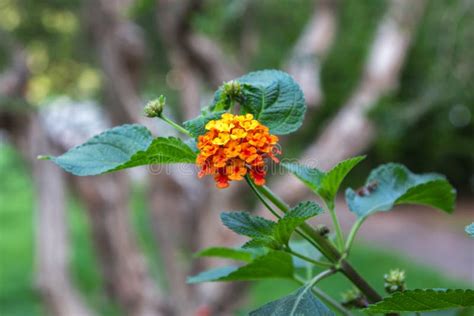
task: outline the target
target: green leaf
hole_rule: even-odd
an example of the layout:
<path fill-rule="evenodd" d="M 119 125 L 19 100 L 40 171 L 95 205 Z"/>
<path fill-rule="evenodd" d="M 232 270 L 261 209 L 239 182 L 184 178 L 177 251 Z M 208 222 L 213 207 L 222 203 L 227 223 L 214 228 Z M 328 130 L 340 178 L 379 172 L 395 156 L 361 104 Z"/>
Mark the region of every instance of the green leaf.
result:
<path fill-rule="evenodd" d="M 381 166 L 371 172 L 364 186 L 356 192 L 350 188 L 346 190 L 346 200 L 351 211 L 355 213 L 360 217 L 367 216 L 377 211 L 388 211 L 396 205 L 404 203 L 425 205 L 434 207 L 449 213 L 453 211 L 454 207 L 456 192 L 443 175 L 433 173 L 423 174 L 414 174 L 404 166 L 400 164 L 389 163 Z"/>
<path fill-rule="evenodd" d="M 139 151 L 126 163 L 114 169 L 114 171 L 143 165 L 177 163 L 190 163 L 194 164 L 196 159 L 196 153 L 185 143 L 180 139 L 173 137 L 163 138 L 165 137 L 159 137 L 154 139 L 150 146 L 144 151 Z"/>
<path fill-rule="evenodd" d="M 297 177 L 314 192 L 322 198 L 328 205 L 332 205 L 342 182 L 349 172 L 360 162 L 366 157 L 364 156 L 358 156 L 343 161 L 339 163 L 328 172 L 324 172 L 316 168 L 312 168 L 300 164 L 290 163 L 282 163 L 282 166 L 292 173 Z"/>
<path fill-rule="evenodd" d="M 228 259 L 238 260 L 239 261 L 250 262 L 254 259 L 254 255 L 251 251 L 243 249 L 228 248 L 222 247 L 213 247 L 202 250 L 194 255 L 200 257 L 218 257 Z"/>
<path fill-rule="evenodd" d="M 190 132 L 190 133 L 193 137 L 197 137 L 206 133 L 205 125 L 210 121 L 213 120 L 219 119 L 225 111 L 218 111 L 220 112 L 215 112 L 203 114 L 191 120 L 186 121 L 182 124 L 186 130 Z"/>
<path fill-rule="evenodd" d="M 318 299 L 314 296 L 309 287 L 302 287 L 291 294 L 280 299 L 270 302 L 254 311 L 250 312 L 249 316 L 331 316 L 336 315 Z"/>
<path fill-rule="evenodd" d="M 465 227 L 465 231 L 470 237 L 474 238 L 474 222 L 470 224 Z"/>
<path fill-rule="evenodd" d="M 206 282 L 217 281 L 223 280 L 234 272 L 238 270 L 240 268 L 236 266 L 227 266 L 225 267 L 221 267 L 208 270 L 187 278 L 187 283 L 190 284 Z"/>
<path fill-rule="evenodd" d="M 291 279 L 293 275 L 293 268 L 292 259 L 290 255 L 284 252 L 278 251 L 272 251 L 264 255 L 258 257 L 248 264 L 241 267 L 232 266 L 214 269 L 199 273 L 199 274 L 188 278 L 188 283 L 195 283 L 215 281 L 256 280 L 270 278 L 282 278 Z"/>
<path fill-rule="evenodd" d="M 281 244 L 275 240 L 272 236 L 267 236 L 263 237 L 257 237 L 250 240 L 245 243 L 242 247 L 242 248 L 249 249 L 256 249 L 264 247 L 276 250 L 281 249 Z"/>
<path fill-rule="evenodd" d="M 275 223 L 271 221 L 261 217 L 253 216 L 246 212 L 226 212 L 221 214 L 221 219 L 224 225 L 230 229 L 238 234 L 243 235 L 250 237 L 265 237 L 271 235 Z"/>
<path fill-rule="evenodd" d="M 252 72 L 237 79 L 242 85 L 243 100 L 241 104 L 245 112 L 253 114 L 255 118 L 268 127 L 273 134 L 288 134 L 298 129 L 301 125 L 303 121 L 306 108 L 304 96 L 298 85 L 291 76 L 286 73 L 275 70 L 264 70 L 262 71 Z"/>
<path fill-rule="evenodd" d="M 308 219 L 317 215 L 321 214 L 323 210 L 320 206 L 315 203 L 311 201 L 304 201 L 306 202 L 301 202 L 296 206 L 287 212 L 284 217 L 279 220 L 273 229 L 273 236 L 276 241 L 284 245 L 288 244 L 290 238 L 295 229 L 303 223 Z"/>
<path fill-rule="evenodd" d="M 454 290 L 450 289 L 447 290 L 443 289 L 417 289 L 415 290 L 408 290 L 401 292 L 397 292 L 391 296 L 386 298 L 364 310 L 369 313 L 385 313 L 408 312 L 415 312 L 432 311 L 455 308 L 467 307 L 474 306 L 474 290 L 464 290 L 458 289 Z"/>
<path fill-rule="evenodd" d="M 73 148 L 61 156 L 48 158 L 68 172 L 80 176 L 90 176 L 137 166 L 155 163 L 194 163 L 196 155 L 189 147 L 180 140 L 176 138 L 158 138 L 154 139 L 149 131 L 142 125 L 123 125 L 108 130 L 90 139 L 82 145 Z"/>

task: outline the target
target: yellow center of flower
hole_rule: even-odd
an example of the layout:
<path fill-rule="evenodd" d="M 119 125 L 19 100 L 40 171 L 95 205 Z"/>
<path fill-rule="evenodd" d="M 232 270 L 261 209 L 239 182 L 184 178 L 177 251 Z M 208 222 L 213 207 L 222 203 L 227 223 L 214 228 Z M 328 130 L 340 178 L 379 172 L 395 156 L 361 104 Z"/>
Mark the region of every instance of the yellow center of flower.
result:
<path fill-rule="evenodd" d="M 266 158 L 270 158 L 278 163 L 278 159 L 274 155 L 280 153 L 276 146 L 279 137 L 270 134 L 268 128 L 253 118 L 253 114 L 239 115 L 235 115 L 228 113 L 224 113 L 219 120 L 212 120 L 207 123 L 205 127 L 207 131 L 204 135 L 199 136 L 197 146 L 200 152 L 197 158 L 196 162 L 201 169 L 198 175 L 201 177 L 205 175 L 213 175 L 218 188 L 225 188 L 229 186 L 229 181 L 239 181 L 248 173 L 257 185 L 264 185 L 266 172 L 264 169 Z"/>

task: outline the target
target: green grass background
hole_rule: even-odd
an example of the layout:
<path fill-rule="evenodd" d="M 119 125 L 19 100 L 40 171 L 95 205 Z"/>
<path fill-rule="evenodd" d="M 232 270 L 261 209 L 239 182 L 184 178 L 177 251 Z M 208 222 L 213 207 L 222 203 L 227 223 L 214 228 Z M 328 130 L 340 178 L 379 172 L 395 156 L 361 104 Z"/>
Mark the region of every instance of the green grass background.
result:
<path fill-rule="evenodd" d="M 0 146 L 0 315 L 46 315 L 35 288 L 34 270 L 35 230 L 34 195 L 31 174 L 25 167 L 21 159 L 13 149 L 4 145 Z M 70 227 L 72 247 L 71 252 L 71 271 L 74 281 L 89 304 L 101 315 L 120 315 L 119 311 L 107 298 L 101 286 L 101 279 L 90 238 L 87 220 L 79 204 L 71 197 L 68 209 L 68 218 Z M 354 250 L 351 260 L 357 269 L 379 290 L 383 290 L 383 274 L 392 268 L 400 267 L 407 271 L 409 288 L 444 287 L 457 287 L 465 288 L 470 285 L 459 280 L 451 280 L 439 272 L 403 259 L 399 255 L 366 245 L 359 245 Z M 132 202 L 134 223 L 141 249 L 146 253 L 153 276 L 159 281 L 160 275 L 159 255 L 153 238 L 142 189 L 136 188 Z M 253 308 L 260 306 L 269 301 L 284 296 L 298 286 L 290 281 L 270 280 L 256 283 L 251 288 L 249 297 L 239 313 L 244 314 Z M 334 297 L 339 298 L 341 292 L 352 287 L 342 276 L 336 276 L 328 280 L 324 280 L 320 286 Z"/>

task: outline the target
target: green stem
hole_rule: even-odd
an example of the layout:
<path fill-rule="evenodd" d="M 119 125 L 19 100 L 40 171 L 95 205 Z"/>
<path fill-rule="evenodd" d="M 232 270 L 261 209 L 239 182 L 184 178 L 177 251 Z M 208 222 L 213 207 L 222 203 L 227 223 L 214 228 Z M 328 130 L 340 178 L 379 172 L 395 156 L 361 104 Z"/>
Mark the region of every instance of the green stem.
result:
<path fill-rule="evenodd" d="M 324 237 L 307 224 L 303 223 L 300 227 L 301 231 L 318 245 L 318 249 L 331 261 L 336 262 L 339 260 L 340 255 L 337 249 Z M 264 186 L 260 186 L 256 189 L 266 197 L 276 206 L 284 213 L 288 212 L 290 208 L 287 204 L 272 192 L 268 187 Z"/>
<path fill-rule="evenodd" d="M 365 220 L 366 217 L 359 217 L 353 225 L 347 239 L 346 244 L 344 249 L 344 253 L 346 256 L 348 255 L 351 248 L 356 235 L 361 226 Z"/>
<path fill-rule="evenodd" d="M 252 190 L 253 190 L 257 197 L 272 214 L 279 219 L 282 217 L 267 203 L 267 202 L 256 186 L 250 178 L 249 175 L 245 175 L 245 179 L 249 185 Z"/>
<path fill-rule="evenodd" d="M 190 137 L 193 137 L 190 132 L 175 122 L 173 121 L 163 114 L 162 114 L 158 117 L 174 128 L 178 131 L 187 135 Z"/>
<path fill-rule="evenodd" d="M 337 271 L 333 269 L 329 269 L 324 271 L 323 271 L 317 275 L 311 280 L 308 283 L 307 288 L 311 288 L 315 286 L 318 282 L 327 277 L 335 273 Z"/>
<path fill-rule="evenodd" d="M 260 192 L 255 184 L 247 174 L 245 178 L 251 189 L 253 190 L 257 197 L 264 205 L 276 218 L 280 219 L 281 217 L 268 203 L 265 199 L 265 198 Z M 319 248 L 317 244 L 309 237 L 303 232 L 301 230 L 297 229 L 296 230 L 296 231 L 301 237 L 305 239 L 311 244 L 319 250 Z"/>
<path fill-rule="evenodd" d="M 352 316 L 352 313 L 345 308 L 338 302 L 319 288 L 317 287 L 313 284 L 311 287 L 311 291 L 312 291 L 314 295 L 321 299 L 323 302 L 332 307 L 332 308 L 340 313 L 345 316 Z M 307 283 L 295 274 L 294 279 L 297 283 L 303 285 Z M 315 278 L 319 277 L 320 278 L 317 282 L 321 280 L 320 275 L 317 275 Z M 314 278 L 311 280 L 314 281 Z M 329 270 L 327 271 L 331 271 L 333 270 Z"/>
<path fill-rule="evenodd" d="M 340 223 L 335 211 L 335 205 L 334 201 L 330 203 L 326 203 L 329 212 L 332 219 L 333 225 L 335 229 L 336 233 L 336 237 L 337 245 L 340 251 L 344 251 L 344 237 Z"/>
<path fill-rule="evenodd" d="M 287 252 L 308 262 L 313 264 L 314 265 L 322 268 L 326 268 L 333 267 L 334 265 L 334 264 L 327 262 L 320 261 L 310 258 L 292 250 L 290 250 L 292 249 L 288 247 L 284 250 Z"/>
<path fill-rule="evenodd" d="M 342 255 L 329 240 L 322 236 L 308 224 L 304 223 L 300 227 L 303 232 L 318 245 L 319 250 L 332 262 L 338 264 L 343 274 L 366 295 L 370 303 L 374 303 L 383 299 L 360 275 L 342 256 Z M 289 210 L 289 206 L 277 196 L 266 186 L 260 186 L 256 189 L 266 197 L 285 214 Z"/>

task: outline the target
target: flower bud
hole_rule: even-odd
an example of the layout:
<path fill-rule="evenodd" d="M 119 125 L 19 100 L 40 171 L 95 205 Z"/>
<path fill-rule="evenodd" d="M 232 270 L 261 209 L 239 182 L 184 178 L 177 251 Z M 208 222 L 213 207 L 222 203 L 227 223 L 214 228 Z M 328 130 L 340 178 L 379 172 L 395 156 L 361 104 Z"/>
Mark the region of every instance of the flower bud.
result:
<path fill-rule="evenodd" d="M 147 103 L 147 104 L 144 108 L 145 117 L 146 116 L 151 118 L 156 117 L 160 117 L 163 111 L 164 107 L 166 103 L 166 97 L 162 95 L 160 95 L 160 97 Z"/>
<path fill-rule="evenodd" d="M 405 271 L 398 269 L 393 269 L 395 270 L 390 270 L 390 272 L 389 273 L 384 275 L 384 279 L 385 281 L 384 286 L 387 293 L 391 294 L 396 292 L 403 291 L 406 289 L 405 281 L 406 275 L 405 276 Z"/>
<path fill-rule="evenodd" d="M 347 308 L 363 308 L 367 306 L 368 306 L 368 302 L 366 298 L 359 290 L 354 288 L 355 289 L 347 290 L 348 291 L 342 293 L 342 305 Z"/>
<path fill-rule="evenodd" d="M 238 81 L 232 80 L 225 83 L 224 84 L 223 91 L 224 89 L 224 94 L 230 98 L 231 99 L 235 99 L 239 97 L 240 96 L 242 92 L 241 85 Z"/>

